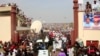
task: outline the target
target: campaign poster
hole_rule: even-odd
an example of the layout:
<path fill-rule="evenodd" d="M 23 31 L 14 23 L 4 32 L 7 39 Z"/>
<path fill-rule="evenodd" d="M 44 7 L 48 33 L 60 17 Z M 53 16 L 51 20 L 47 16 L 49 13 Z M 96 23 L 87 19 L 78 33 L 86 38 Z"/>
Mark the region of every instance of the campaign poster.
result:
<path fill-rule="evenodd" d="M 87 13 L 85 11 L 84 16 L 83 25 L 84 29 L 89 29 L 96 30 L 100 30 L 100 6 L 96 6 L 98 7 L 94 7 L 92 11 Z"/>
<path fill-rule="evenodd" d="M 83 23 L 84 29 L 100 29 L 100 14 L 95 14 L 92 13 L 88 14 L 84 14 L 84 19 Z"/>

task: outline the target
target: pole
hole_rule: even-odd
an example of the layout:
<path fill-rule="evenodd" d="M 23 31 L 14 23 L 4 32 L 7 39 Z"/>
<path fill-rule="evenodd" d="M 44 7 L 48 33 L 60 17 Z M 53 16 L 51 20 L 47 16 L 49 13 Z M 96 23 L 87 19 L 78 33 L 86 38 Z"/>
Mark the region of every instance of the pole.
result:
<path fill-rule="evenodd" d="M 72 41 L 72 45 L 73 45 L 75 41 L 78 36 L 78 0 L 73 0 L 74 6 L 73 6 L 74 18 L 74 37 L 70 39 L 74 40 Z"/>

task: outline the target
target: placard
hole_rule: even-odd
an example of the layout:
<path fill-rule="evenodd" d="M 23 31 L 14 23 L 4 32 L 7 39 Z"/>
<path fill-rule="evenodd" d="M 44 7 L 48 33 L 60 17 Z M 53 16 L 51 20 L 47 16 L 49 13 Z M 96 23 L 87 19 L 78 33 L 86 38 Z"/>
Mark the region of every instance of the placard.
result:
<path fill-rule="evenodd" d="M 48 55 L 48 50 L 39 50 L 38 56 L 48 56 L 49 54 Z"/>

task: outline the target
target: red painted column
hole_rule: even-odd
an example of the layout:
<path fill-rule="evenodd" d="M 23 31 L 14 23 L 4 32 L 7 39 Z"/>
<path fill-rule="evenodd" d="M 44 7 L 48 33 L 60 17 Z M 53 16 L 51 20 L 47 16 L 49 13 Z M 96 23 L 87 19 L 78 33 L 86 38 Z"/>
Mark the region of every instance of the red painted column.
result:
<path fill-rule="evenodd" d="M 19 42 L 19 33 L 16 31 L 15 30 L 14 37 L 14 42 L 17 43 Z"/>
<path fill-rule="evenodd" d="M 72 30 L 71 33 L 71 44 L 72 46 L 74 44 L 73 40 L 74 42 L 74 30 Z"/>
<path fill-rule="evenodd" d="M 11 40 L 12 42 L 16 42 L 15 39 L 16 39 L 15 35 L 17 34 L 15 34 L 16 28 L 16 22 L 17 24 L 16 17 L 16 8 L 17 7 L 13 6 L 11 8 Z"/>
<path fill-rule="evenodd" d="M 74 18 L 74 29 L 73 33 L 74 37 L 73 35 L 72 45 L 73 44 L 78 36 L 78 0 L 73 0 L 74 6 L 73 6 Z"/>

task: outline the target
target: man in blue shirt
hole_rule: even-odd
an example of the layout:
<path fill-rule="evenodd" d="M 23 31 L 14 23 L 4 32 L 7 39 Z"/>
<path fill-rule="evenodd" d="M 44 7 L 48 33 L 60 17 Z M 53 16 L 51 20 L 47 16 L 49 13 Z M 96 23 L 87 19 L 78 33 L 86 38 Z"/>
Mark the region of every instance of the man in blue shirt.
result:
<path fill-rule="evenodd" d="M 90 28 L 93 24 L 93 22 L 91 22 L 89 17 L 87 17 L 84 22 L 84 27 L 86 28 Z"/>

